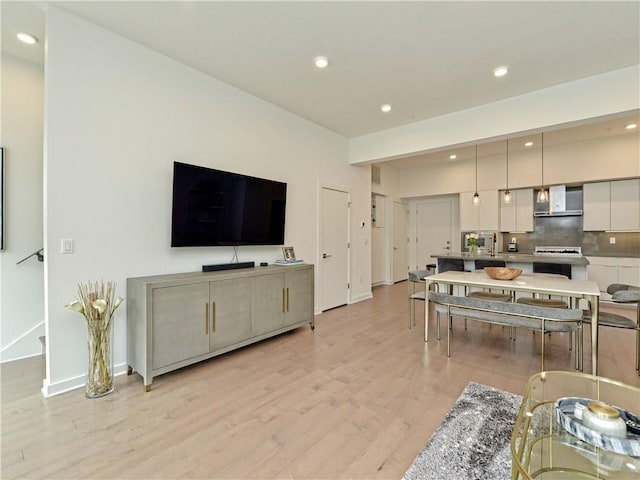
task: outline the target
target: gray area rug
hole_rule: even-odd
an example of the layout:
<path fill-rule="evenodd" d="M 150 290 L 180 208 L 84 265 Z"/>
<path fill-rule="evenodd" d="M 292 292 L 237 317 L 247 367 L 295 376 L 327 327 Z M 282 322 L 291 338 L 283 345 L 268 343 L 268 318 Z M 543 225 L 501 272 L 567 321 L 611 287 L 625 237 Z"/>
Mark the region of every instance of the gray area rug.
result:
<path fill-rule="evenodd" d="M 403 476 L 403 480 L 507 480 L 511 478 L 511 463 L 510 440 L 522 397 L 490 386 L 470 382 L 466 387 L 443 421 Z"/>

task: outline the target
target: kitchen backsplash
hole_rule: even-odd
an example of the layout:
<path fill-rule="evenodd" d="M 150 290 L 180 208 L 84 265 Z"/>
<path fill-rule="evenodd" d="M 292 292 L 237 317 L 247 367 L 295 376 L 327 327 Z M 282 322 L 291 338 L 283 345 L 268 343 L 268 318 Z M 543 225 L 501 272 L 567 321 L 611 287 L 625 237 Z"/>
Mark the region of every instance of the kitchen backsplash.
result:
<path fill-rule="evenodd" d="M 535 219 L 534 232 L 526 233 L 503 233 L 503 249 L 505 250 L 511 239 L 515 237 L 518 244 L 519 253 L 532 253 L 535 246 L 581 246 L 583 255 L 602 256 L 640 257 L 640 232 L 583 232 L 583 216 L 572 216 L 568 217 L 545 217 Z M 615 244 L 610 244 L 610 238 L 615 238 Z"/>

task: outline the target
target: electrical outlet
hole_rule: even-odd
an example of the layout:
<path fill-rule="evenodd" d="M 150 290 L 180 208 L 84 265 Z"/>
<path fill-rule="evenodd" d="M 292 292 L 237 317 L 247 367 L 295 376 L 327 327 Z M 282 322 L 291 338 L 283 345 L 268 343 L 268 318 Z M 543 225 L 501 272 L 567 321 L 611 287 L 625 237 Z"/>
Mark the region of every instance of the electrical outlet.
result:
<path fill-rule="evenodd" d="M 616 237 L 609 237 L 609 243 L 613 245 L 614 244 L 616 244 Z"/>

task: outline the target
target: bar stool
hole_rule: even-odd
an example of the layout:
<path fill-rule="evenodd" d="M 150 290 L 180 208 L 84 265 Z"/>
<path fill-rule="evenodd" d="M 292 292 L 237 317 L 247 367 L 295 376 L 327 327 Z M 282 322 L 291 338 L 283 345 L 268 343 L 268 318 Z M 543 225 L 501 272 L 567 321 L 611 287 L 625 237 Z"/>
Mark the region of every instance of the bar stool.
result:
<path fill-rule="evenodd" d="M 479 291 L 473 291 L 468 293 L 467 297 L 477 298 L 485 300 L 504 301 L 511 301 L 512 298 L 510 294 L 500 293 L 484 290 Z M 475 270 L 482 270 L 486 267 L 505 267 L 506 265 L 505 261 L 497 260 L 475 260 Z"/>

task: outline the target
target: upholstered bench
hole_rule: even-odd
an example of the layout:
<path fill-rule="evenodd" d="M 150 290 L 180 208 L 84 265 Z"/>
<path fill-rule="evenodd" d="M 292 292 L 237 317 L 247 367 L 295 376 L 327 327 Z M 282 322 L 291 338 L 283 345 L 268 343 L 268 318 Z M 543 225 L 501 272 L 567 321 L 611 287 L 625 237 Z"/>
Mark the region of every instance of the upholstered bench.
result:
<path fill-rule="evenodd" d="M 578 336 L 576 352 L 576 369 L 582 370 L 582 348 L 581 327 L 583 316 L 583 311 L 579 309 L 541 307 L 516 303 L 497 301 L 451 295 L 446 293 L 431 291 L 429 295 L 429 301 L 445 307 L 449 319 L 454 316 L 517 328 L 526 328 L 541 332 L 541 368 L 544 372 L 545 333 L 552 332 L 568 332 Z M 447 355 L 450 356 L 450 332 L 448 328 Z"/>

